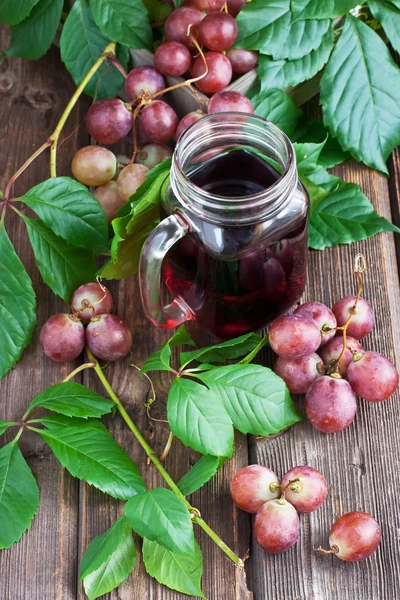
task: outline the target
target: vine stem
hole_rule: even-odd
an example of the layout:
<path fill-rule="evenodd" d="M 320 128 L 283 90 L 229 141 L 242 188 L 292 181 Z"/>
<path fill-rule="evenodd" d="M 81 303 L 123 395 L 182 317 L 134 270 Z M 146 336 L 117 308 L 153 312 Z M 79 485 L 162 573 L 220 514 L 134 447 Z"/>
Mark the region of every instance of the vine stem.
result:
<path fill-rule="evenodd" d="M 51 146 L 52 142 L 48 139 L 44 144 L 33 153 L 27 160 L 16 172 L 10 179 L 6 187 L 4 196 L 6 201 L 8 201 L 11 188 L 13 184 L 16 180 L 34 160 L 47 148 Z"/>
<path fill-rule="evenodd" d="M 95 368 L 96 364 L 95 362 L 88 362 L 90 363 L 85 363 L 81 365 L 74 370 L 64 379 L 63 379 L 62 383 L 68 382 L 80 372 L 86 369 L 91 368 Z"/>
<path fill-rule="evenodd" d="M 243 562 L 222 540 L 207 524 L 201 517 L 198 510 L 192 507 L 164 467 L 155 452 L 147 442 L 127 412 L 108 381 L 96 359 L 88 347 L 85 348 L 90 361 L 95 364 L 94 369 L 101 382 L 112 400 L 115 404 L 124 421 L 139 443 L 142 447 L 148 457 L 157 469 L 175 495 L 181 499 L 188 509 L 191 515 L 192 521 L 202 528 L 223 552 L 237 565 L 243 567 Z"/>

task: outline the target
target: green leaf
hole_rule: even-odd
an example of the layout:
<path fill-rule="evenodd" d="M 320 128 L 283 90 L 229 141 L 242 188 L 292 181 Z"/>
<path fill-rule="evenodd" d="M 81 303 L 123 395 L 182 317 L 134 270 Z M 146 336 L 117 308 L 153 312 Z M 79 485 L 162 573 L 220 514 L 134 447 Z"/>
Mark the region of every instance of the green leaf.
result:
<path fill-rule="evenodd" d="M 74 476 L 83 480 L 115 498 L 126 500 L 145 491 L 145 485 L 137 467 L 125 452 L 115 441 L 104 426 L 98 421 L 93 422 L 81 420 L 78 425 L 58 426 L 47 430 L 41 429 L 37 431 L 50 447 L 62 465 Z"/>
<path fill-rule="evenodd" d="M 14 440 L 0 449 L 0 549 L 7 548 L 20 539 L 24 532 L 30 527 L 39 505 L 39 490 L 35 479 L 28 465 Z"/>
<path fill-rule="evenodd" d="M 291 60 L 301 59 L 320 46 L 331 25 L 329 18 L 324 20 L 299 20 L 291 23 L 287 31 L 285 31 L 283 36 L 279 35 L 271 40 L 272 44 L 268 44 L 265 48 L 265 53 L 272 55 L 274 60 L 286 59 Z M 296 40 L 295 44 L 292 40 Z"/>
<path fill-rule="evenodd" d="M 393 47 L 398 52 L 400 52 L 400 0 L 368 0 L 368 6 L 375 18 L 382 24 L 383 28 Z"/>
<path fill-rule="evenodd" d="M 297 169 L 300 175 L 307 175 L 316 169 L 319 159 L 321 153 L 323 149 L 325 144 L 325 140 L 320 143 L 294 143 L 293 145 L 295 150 L 297 163 Z"/>
<path fill-rule="evenodd" d="M 305 176 L 301 176 L 301 181 L 307 191 L 310 198 L 310 211 L 313 212 L 318 205 L 328 194 L 328 193 L 324 188 L 317 185 L 311 180 Z"/>
<path fill-rule="evenodd" d="M 0 435 L 1 435 L 14 423 L 3 420 L 0 420 Z"/>
<path fill-rule="evenodd" d="M 27 18 L 34 6 L 37 4 L 38 0 L 2 0 L 0 4 L 0 23 L 11 25 L 15 25 L 21 22 L 26 18 Z"/>
<path fill-rule="evenodd" d="M 54 385 L 47 388 L 34 398 L 27 409 L 29 411 L 38 406 L 51 410 L 70 417 L 86 418 L 90 417 L 99 418 L 103 415 L 111 412 L 114 405 L 112 401 L 106 399 L 83 385 L 69 381 Z"/>
<path fill-rule="evenodd" d="M 322 166 L 318 165 L 314 170 L 308 173 L 307 177 L 315 184 L 323 189 L 328 192 L 332 192 L 336 190 L 341 182 L 340 178 L 327 172 Z"/>
<path fill-rule="evenodd" d="M 203 455 L 183 477 L 177 484 L 182 493 L 187 496 L 193 493 L 199 489 L 212 478 L 216 475 L 228 458 L 209 455 Z"/>
<path fill-rule="evenodd" d="M 331 168 L 341 163 L 350 158 L 350 154 L 342 149 L 337 139 L 331 136 L 328 130 L 322 122 L 312 117 L 303 115 L 298 122 L 297 127 L 290 137 L 292 142 L 307 142 L 320 143 L 326 141 L 318 159 L 318 163 L 326 168 Z"/>
<path fill-rule="evenodd" d="M 36 316 L 35 312 L 36 300 L 31 280 L 23 265 L 18 257 L 3 225 L 0 224 L 0 378 L 4 376 L 20 357 L 23 351 L 30 341 L 36 322 Z"/>
<path fill-rule="evenodd" d="M 291 7 L 293 15 L 295 19 L 317 19 L 334 18 L 345 14 L 360 3 L 359 0 L 291 0 Z"/>
<path fill-rule="evenodd" d="M 269 53 L 268 46 L 281 36 L 286 37 L 290 29 L 291 14 L 290 11 L 290 0 L 274 0 L 266 2 L 265 0 L 252 0 L 252 2 L 246 3 L 236 19 L 239 30 L 239 32 L 235 47 L 247 48 Z"/>
<path fill-rule="evenodd" d="M 18 199 L 31 208 L 39 216 L 46 226 L 53 230 L 55 234 L 61 237 L 72 245 L 85 248 L 103 248 L 107 245 L 108 233 L 108 227 L 104 211 L 97 200 L 84 185 L 68 177 L 58 177 L 49 179 L 32 188 L 23 196 Z"/>
<path fill-rule="evenodd" d="M 90 7 L 85 0 L 76 0 L 65 22 L 61 36 L 60 45 L 62 59 L 77 85 L 81 82 L 86 74 L 94 63 L 99 58 L 110 41 L 107 37 L 104 37 L 94 21 Z M 84 92 L 97 99 L 115 97 L 124 83 L 124 78 L 120 72 L 109 64 L 103 64 L 87 85 Z M 117 47 L 117 58 L 126 69 L 129 59 L 129 50 L 125 47 Z"/>
<path fill-rule="evenodd" d="M 195 545 L 195 541 L 192 521 L 188 510 L 183 501 L 170 490 L 165 488 L 155 488 L 130 499 L 125 506 L 125 514 L 129 524 L 140 536 L 156 542 L 171 551 L 179 553 L 193 553 Z"/>
<path fill-rule="evenodd" d="M 53 291 L 68 303 L 73 292 L 82 284 L 95 279 L 96 265 L 92 251 L 77 248 L 69 244 L 44 225 L 41 221 L 24 216 L 30 241 L 34 252 L 36 263 L 43 279 Z"/>
<path fill-rule="evenodd" d="M 348 244 L 366 239 L 380 232 L 389 231 L 400 233 L 400 230 L 384 218 L 377 214 L 368 198 L 364 195 L 358 185 L 341 181 L 335 191 L 331 193 L 319 203 L 310 217 L 309 228 L 309 246 L 314 249 L 320 250 L 340 244 Z"/>
<path fill-rule="evenodd" d="M 220 400 L 230 417 L 235 428 L 244 433 L 266 436 L 280 431 L 301 420 L 291 400 L 290 395 L 284 382 L 268 368 L 253 364 L 239 365 L 226 366 L 196 375 Z"/>
<path fill-rule="evenodd" d="M 262 339 L 260 335 L 255 333 L 249 333 L 225 342 L 188 352 L 181 352 L 181 368 L 190 362 L 195 360 L 204 363 L 223 363 L 227 360 L 235 359 L 244 356 L 250 352 L 260 343 Z"/>
<path fill-rule="evenodd" d="M 201 589 L 201 582 L 203 561 L 201 549 L 197 543 L 195 543 L 195 551 L 188 554 L 176 553 L 168 550 L 155 542 L 145 539 L 143 541 L 143 559 L 147 573 L 154 578 L 160 583 L 172 589 L 191 596 L 199 597 L 205 600 L 204 596 Z"/>
<path fill-rule="evenodd" d="M 33 419 L 30 423 L 41 423 L 49 429 L 57 428 L 62 427 L 69 427 L 71 426 L 79 428 L 82 426 L 82 422 L 80 418 L 76 418 L 64 416 L 60 414 L 50 414 L 44 416 L 37 419 Z M 100 430 L 103 428 L 103 424 L 99 421 L 90 420 L 90 427 L 94 427 L 99 426 Z"/>
<path fill-rule="evenodd" d="M 84 583 L 85 592 L 89 600 L 93 600 L 113 590 L 126 580 L 136 564 L 136 550 L 131 530 L 124 516 L 116 521 L 106 532 L 92 540 L 82 558 L 80 566 L 80 578 Z"/>
<path fill-rule="evenodd" d="M 172 433 L 186 445 L 203 454 L 211 454 L 217 456 L 232 456 L 233 450 L 233 430 L 231 421 L 223 405 L 219 400 L 219 396 L 199 383 L 188 379 L 176 378 L 169 391 L 167 407 L 168 419 Z"/>
<path fill-rule="evenodd" d="M 163 347 L 148 357 L 140 370 L 140 374 L 146 373 L 150 371 L 165 370 L 173 371 L 170 365 L 171 349 L 180 345 L 186 345 L 195 346 L 195 342 L 192 339 L 186 329 L 185 325 L 181 325 L 178 329 Z"/>
<path fill-rule="evenodd" d="M 142 0 L 149 14 L 150 21 L 158 23 L 161 21 L 165 21 L 168 16 L 172 12 L 173 8 L 170 4 L 166 3 L 160 3 L 159 0 Z M 179 8 L 184 0 L 175 0 L 175 8 Z"/>
<path fill-rule="evenodd" d="M 296 129 L 299 118 L 302 116 L 302 111 L 298 108 L 290 97 L 282 90 L 273 89 L 261 94 L 259 85 L 249 92 L 248 96 L 252 102 L 255 110 L 255 114 L 272 122 L 290 137 Z"/>
<path fill-rule="evenodd" d="M 349 150 L 354 157 L 372 167 L 387 173 L 386 160 L 391 152 L 400 142 L 400 71 L 393 61 L 385 44 L 373 30 L 359 20 L 348 15 L 341 35 L 321 80 L 321 102 L 323 109 L 324 121 L 333 135 L 337 137 L 343 149 Z"/>
<path fill-rule="evenodd" d="M 105 37 L 111 40 L 121 43 L 128 47 L 139 49 L 146 48 L 151 49 L 152 43 L 152 30 L 150 26 L 148 11 L 141 0 L 97 0 L 91 3 L 91 8 L 95 22 Z"/>

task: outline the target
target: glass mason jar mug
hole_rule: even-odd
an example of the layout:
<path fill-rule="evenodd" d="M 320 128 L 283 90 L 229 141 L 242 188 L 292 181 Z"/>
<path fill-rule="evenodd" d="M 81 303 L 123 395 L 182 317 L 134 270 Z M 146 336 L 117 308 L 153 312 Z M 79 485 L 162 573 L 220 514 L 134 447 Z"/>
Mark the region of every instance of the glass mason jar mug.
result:
<path fill-rule="evenodd" d="M 259 117 L 240 113 L 213 114 L 198 121 L 186 130 L 177 143 L 173 157 L 170 182 L 162 207 L 168 216 L 152 231 L 142 250 L 140 265 L 140 283 L 143 307 L 148 318 L 158 327 L 174 327 L 188 320 L 194 320 L 217 338 L 228 339 L 262 328 L 297 302 L 304 291 L 306 279 L 307 248 L 308 196 L 298 179 L 294 149 L 286 135 L 271 123 Z M 168 305 L 162 306 L 161 291 L 164 282 L 174 300 Z"/>

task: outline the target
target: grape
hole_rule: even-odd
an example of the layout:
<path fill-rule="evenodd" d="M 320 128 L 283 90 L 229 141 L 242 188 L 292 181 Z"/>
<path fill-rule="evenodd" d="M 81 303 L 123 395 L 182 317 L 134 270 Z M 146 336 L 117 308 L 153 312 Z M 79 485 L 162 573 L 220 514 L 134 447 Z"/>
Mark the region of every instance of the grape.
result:
<path fill-rule="evenodd" d="M 236 17 L 242 9 L 246 2 L 246 0 L 227 0 L 227 4 L 229 13 L 234 17 Z"/>
<path fill-rule="evenodd" d="M 132 123 L 132 114 L 123 101 L 113 98 L 95 102 L 91 106 L 85 118 L 87 130 L 92 137 L 98 142 L 102 144 L 112 144 L 118 142 L 126 136 L 131 129 Z"/>
<path fill-rule="evenodd" d="M 338 379 L 327 376 L 323 376 L 315 380 L 309 388 L 306 394 L 305 408 L 307 416 L 314 427 L 320 431 L 327 433 L 332 433 L 340 431 L 348 427 L 355 417 L 357 405 L 355 395 L 349 383 L 343 379 Z"/>
<path fill-rule="evenodd" d="M 194 0 L 194 2 L 197 7 L 200 11 L 210 12 L 214 11 L 218 11 L 224 6 L 225 2 L 225 0 Z"/>
<path fill-rule="evenodd" d="M 190 34 L 197 38 L 198 26 L 204 16 L 201 11 L 194 8 L 186 7 L 182 7 L 175 10 L 170 14 L 165 22 L 165 33 L 167 40 L 179 42 L 181 43 L 190 49 L 194 49 L 194 46 L 188 34 L 189 25 L 193 25 L 190 29 Z"/>
<path fill-rule="evenodd" d="M 236 41 L 238 34 L 238 27 L 234 18 L 230 15 L 224 12 L 212 12 L 205 17 L 200 23 L 198 36 L 201 43 L 210 50 L 218 52 L 223 52 L 232 46 Z"/>
<path fill-rule="evenodd" d="M 264 466 L 258 465 L 250 465 L 236 472 L 231 482 L 230 491 L 233 500 L 238 507 L 243 510 L 250 513 L 256 513 L 265 502 L 279 497 L 280 494 L 279 481 L 275 473 L 270 469 Z"/>
<path fill-rule="evenodd" d="M 129 72 L 125 81 L 125 90 L 128 96 L 131 100 L 136 101 L 141 98 L 147 98 L 165 89 L 166 85 L 164 78 L 154 67 L 147 65 L 143 65 L 133 69 Z"/>
<path fill-rule="evenodd" d="M 155 100 L 143 108 L 141 115 L 141 127 L 151 142 L 162 143 L 168 142 L 170 140 L 174 137 L 178 124 L 178 118 L 174 110 L 169 105 L 164 102 L 159 100 Z"/>
<path fill-rule="evenodd" d="M 136 162 L 140 164 L 144 165 L 149 169 L 151 169 L 162 162 L 164 160 L 172 156 L 173 152 L 169 147 L 165 145 L 155 144 L 147 144 L 141 148 L 136 158 Z"/>
<path fill-rule="evenodd" d="M 146 179 L 146 175 L 149 169 L 145 166 L 140 164 L 131 164 L 122 169 L 122 170 L 118 177 L 117 184 L 118 194 L 125 203 L 129 201 L 131 195 L 133 195 L 139 187 L 143 184 Z"/>
<path fill-rule="evenodd" d="M 329 542 L 332 552 L 339 558 L 346 561 L 357 561 L 365 559 L 372 555 L 378 547 L 381 540 L 381 530 L 379 525 L 375 519 L 367 513 L 361 512 L 351 512 L 345 514 L 334 523 L 330 531 L 329 538 Z"/>
<path fill-rule="evenodd" d="M 184 116 L 179 123 L 176 131 L 175 138 L 178 140 L 182 134 L 188 127 L 202 118 L 207 115 L 201 111 L 197 110 L 189 113 Z"/>
<path fill-rule="evenodd" d="M 61 362 L 74 360 L 80 355 L 85 345 L 85 330 L 80 320 L 76 316 L 68 314 L 56 314 L 49 319 L 43 326 L 40 333 L 40 343 L 45 354 L 54 361 Z"/>
<path fill-rule="evenodd" d="M 298 514 L 294 507 L 283 498 L 275 500 L 271 500 L 265 503 L 259 510 L 255 518 L 254 527 L 254 535 L 259 545 L 265 550 L 271 553 L 280 553 L 285 551 L 292 547 L 298 539 L 300 530 L 300 526 Z"/>
<path fill-rule="evenodd" d="M 142 127 L 140 118 L 138 118 L 135 123 L 136 137 L 137 143 L 140 147 L 146 144 L 150 141 L 147 136 L 144 132 Z"/>
<path fill-rule="evenodd" d="M 329 341 L 320 351 L 321 357 L 326 367 L 334 368 L 335 364 L 341 353 L 343 346 L 343 336 L 338 336 Z M 340 361 L 339 366 L 339 371 L 344 379 L 347 375 L 348 366 L 353 361 L 353 353 L 347 348 L 351 348 L 352 352 L 358 352 L 363 351 L 362 345 L 356 340 L 350 336 L 347 336 L 346 345 L 346 349 L 343 356 Z"/>
<path fill-rule="evenodd" d="M 374 352 L 365 352 L 360 357 L 358 356 L 349 363 L 347 375 L 348 380 L 355 393 L 360 397 L 371 402 L 379 402 L 387 399 L 396 391 L 399 381 L 399 376 L 396 368 L 391 361 L 381 354 Z"/>
<path fill-rule="evenodd" d="M 234 91 L 222 91 L 212 96 L 209 103 L 208 110 L 208 114 L 227 112 L 242 112 L 251 114 L 254 113 L 254 108 L 252 102 L 241 93 Z"/>
<path fill-rule="evenodd" d="M 97 282 L 89 282 L 78 287 L 73 294 L 71 303 L 73 312 L 79 312 L 79 317 L 82 322 L 89 323 L 92 317 L 100 314 L 111 313 L 113 302 L 110 292 L 102 285 Z"/>
<path fill-rule="evenodd" d="M 335 316 L 331 310 L 324 304 L 317 302 L 308 302 L 299 306 L 294 312 L 294 314 L 300 315 L 315 322 L 319 328 L 321 333 L 321 346 L 325 345 L 330 340 L 334 337 L 336 332 L 335 329 L 337 325 Z M 334 330 L 324 335 L 324 327 L 328 327 L 330 329 Z"/>
<path fill-rule="evenodd" d="M 276 354 L 284 358 L 298 358 L 312 353 L 320 346 L 320 334 L 318 326 L 313 322 L 302 316 L 293 315 L 289 315 L 278 318 L 271 326 L 269 333 L 269 339 L 270 345 Z"/>
<path fill-rule="evenodd" d="M 319 354 L 313 353 L 313 354 L 297 358 L 286 358 L 278 357 L 274 365 L 274 372 L 283 379 L 291 393 L 296 394 L 305 394 L 310 386 L 316 379 L 324 374 L 324 368 Z"/>
<path fill-rule="evenodd" d="M 185 0 L 181 5 L 181 7 L 188 7 L 193 8 L 197 10 L 196 1 L 197 0 Z"/>
<path fill-rule="evenodd" d="M 187 47 L 180 43 L 175 41 L 167 41 L 158 47 L 154 55 L 154 62 L 157 70 L 164 75 L 171 76 L 181 76 L 189 69 L 191 62 L 191 55 Z"/>
<path fill-rule="evenodd" d="M 130 329 L 120 318 L 113 314 L 102 314 L 93 318 L 87 327 L 86 332 L 86 338 L 88 346 L 97 358 L 108 362 L 118 360 L 126 355 L 132 347 L 132 335 Z"/>
<path fill-rule="evenodd" d="M 322 474 L 315 468 L 307 466 L 298 466 L 289 470 L 284 476 L 282 480 L 282 485 L 284 489 L 284 493 L 286 500 L 292 504 L 299 513 L 309 513 L 314 511 L 320 507 L 325 501 L 328 493 L 328 486 L 326 481 Z"/>
<path fill-rule="evenodd" d="M 356 307 L 356 311 L 347 329 L 347 334 L 357 339 L 365 337 L 373 328 L 375 320 L 373 309 L 365 299 L 359 298 Z M 338 326 L 343 326 L 349 317 L 352 309 L 356 300 L 356 296 L 350 296 L 342 299 L 335 303 L 332 310 L 336 317 Z"/>
<path fill-rule="evenodd" d="M 209 71 L 203 78 L 195 82 L 196 87 L 203 92 L 210 95 L 222 91 L 230 82 L 232 78 L 232 68 L 230 62 L 227 57 L 220 53 L 214 52 L 207 52 L 205 56 Z M 193 78 L 199 77 L 206 72 L 205 64 L 201 56 L 199 56 L 194 63 L 192 71 Z"/>
<path fill-rule="evenodd" d="M 117 182 L 113 180 L 105 183 L 94 190 L 93 194 L 99 202 L 103 209 L 105 213 L 108 223 L 111 223 L 112 219 L 116 218 L 118 209 L 125 204 L 125 201 L 119 196 L 117 186 Z"/>
<path fill-rule="evenodd" d="M 230 48 L 226 55 L 230 62 L 232 67 L 233 72 L 237 74 L 244 74 L 250 71 L 256 67 L 258 60 L 258 52 L 244 49 Z"/>
<path fill-rule="evenodd" d="M 80 149 L 75 155 L 72 161 L 71 167 L 74 177 L 80 182 L 89 186 L 98 186 L 112 179 L 115 175 L 117 163 L 115 155 L 108 149 L 98 146 L 87 146 Z"/>

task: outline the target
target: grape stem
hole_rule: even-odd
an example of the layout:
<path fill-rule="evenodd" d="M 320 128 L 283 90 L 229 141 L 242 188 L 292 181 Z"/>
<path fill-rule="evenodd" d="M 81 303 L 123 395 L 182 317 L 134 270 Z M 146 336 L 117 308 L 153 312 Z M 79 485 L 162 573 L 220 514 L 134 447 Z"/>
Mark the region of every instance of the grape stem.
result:
<path fill-rule="evenodd" d="M 167 442 L 163 451 L 161 455 L 160 456 L 160 461 L 164 462 L 166 459 L 170 451 L 174 437 L 172 433 L 170 431 Z"/>
<path fill-rule="evenodd" d="M 13 184 L 16 180 L 26 169 L 45 149 L 51 146 L 52 142 L 48 139 L 44 144 L 33 153 L 27 160 L 16 172 L 10 179 L 6 187 L 4 197 L 6 201 L 8 201 L 11 188 Z"/>
<path fill-rule="evenodd" d="M 110 58 L 110 61 L 113 65 L 122 75 L 126 80 L 127 77 L 127 73 L 125 69 L 122 64 L 118 61 L 115 55 Z"/>

